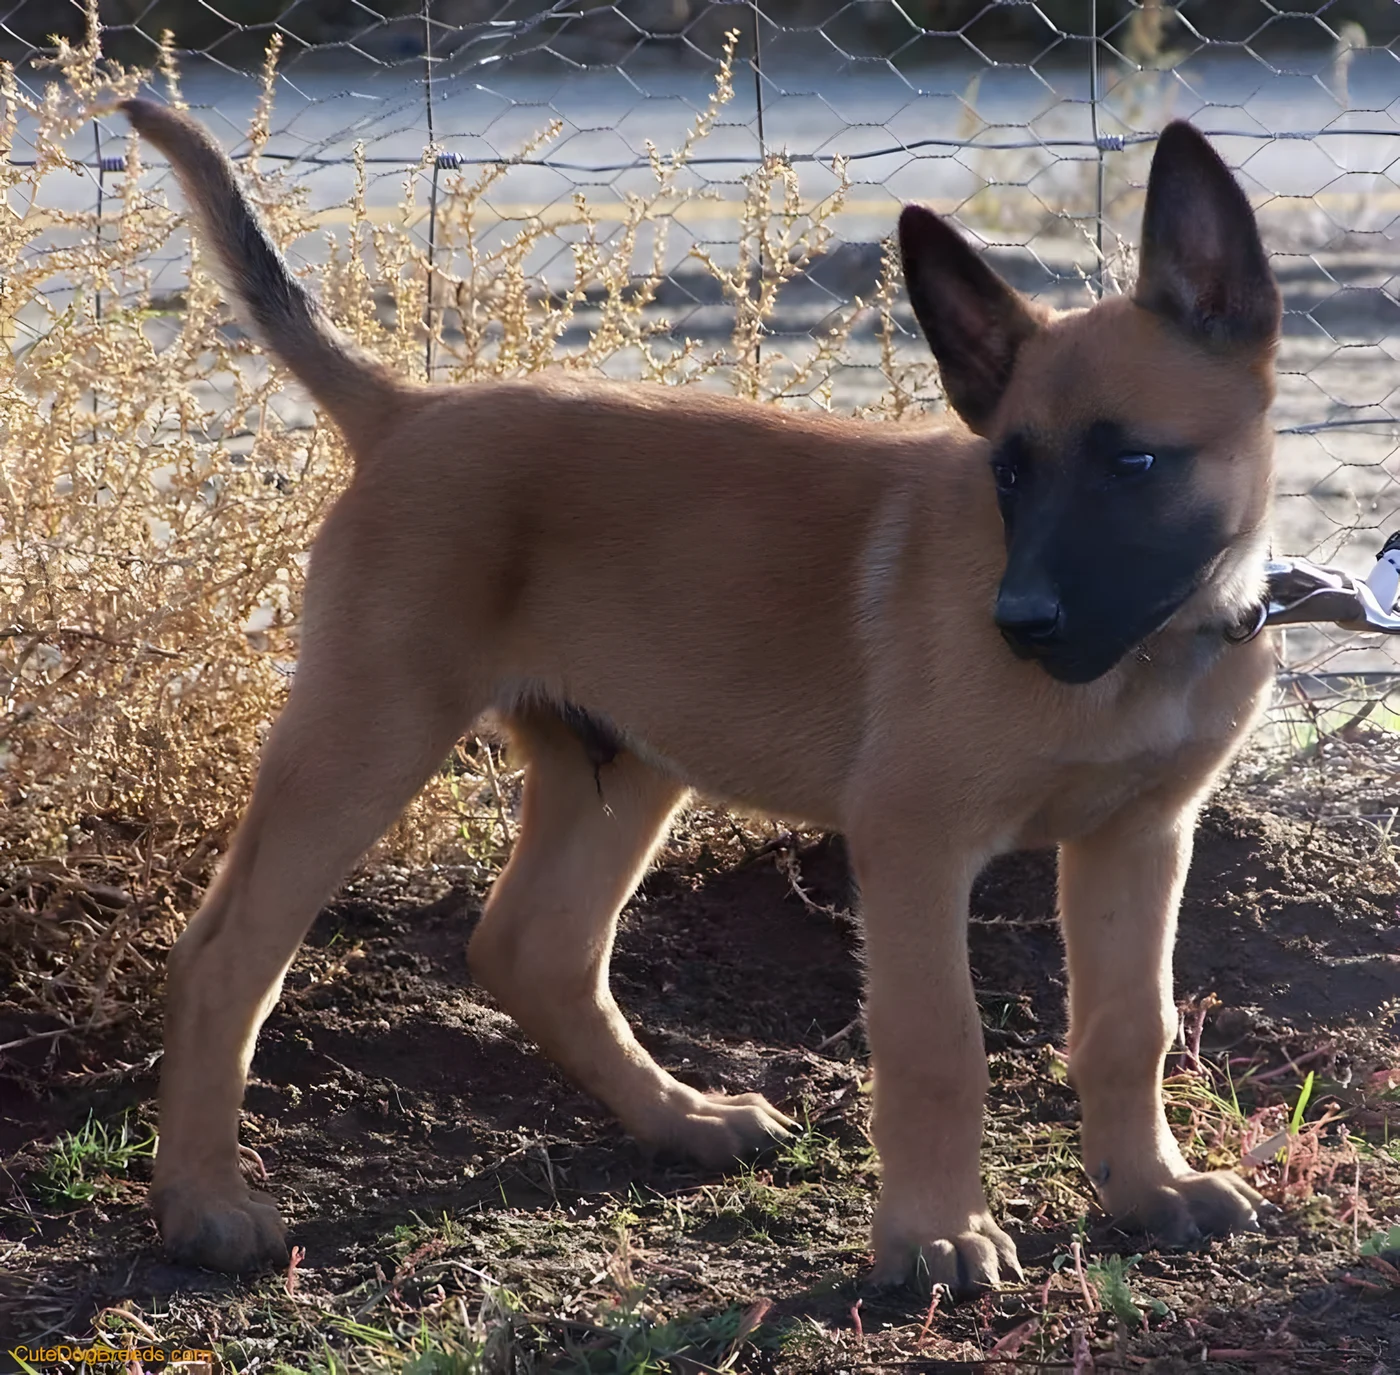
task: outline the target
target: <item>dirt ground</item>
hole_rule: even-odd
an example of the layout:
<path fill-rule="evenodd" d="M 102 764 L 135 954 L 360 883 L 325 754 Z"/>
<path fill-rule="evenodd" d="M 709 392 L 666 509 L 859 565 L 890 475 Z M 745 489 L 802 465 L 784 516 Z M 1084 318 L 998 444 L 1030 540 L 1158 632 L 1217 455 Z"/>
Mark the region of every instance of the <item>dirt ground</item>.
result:
<path fill-rule="evenodd" d="M 1300 778 L 1256 776 L 1207 810 L 1184 906 L 1176 976 L 1186 1040 L 1168 1067 L 1171 1116 L 1194 1164 L 1222 1164 L 1293 1124 L 1251 1175 L 1280 1208 L 1259 1233 L 1168 1254 L 1108 1226 L 1074 1157 L 1077 1106 L 1063 1076 L 1064 982 L 1049 855 L 1013 856 L 992 866 L 975 891 L 972 952 L 993 1072 L 985 1171 L 994 1207 L 1019 1242 L 1027 1283 L 959 1307 L 865 1286 L 875 1169 L 867 1138 L 869 1062 L 859 1020 L 858 923 L 840 841 L 743 826 L 706 811 L 687 819 L 626 915 L 613 970 L 616 993 L 660 1061 L 697 1087 L 762 1092 L 811 1125 L 805 1137 L 755 1166 L 712 1175 L 644 1156 L 594 1104 L 559 1077 L 469 979 L 463 953 L 483 892 L 467 871 L 371 869 L 322 912 L 260 1041 L 243 1126 L 304 1254 L 294 1270 L 245 1281 L 166 1264 L 142 1201 L 150 1160 L 140 1151 L 100 1171 L 90 1200 L 56 1197 L 55 1141 L 94 1120 L 145 1138 L 156 1080 L 157 1022 L 149 997 L 101 1035 L 34 1038 L 57 1024 L 0 991 L 0 1346 L 125 1335 L 213 1347 L 221 1369 L 699 1371 L 1000 1370 L 1400 1372 L 1400 1270 L 1357 1246 L 1400 1219 L 1400 880 L 1384 827 L 1298 804 Z M 155 988 L 173 917 L 193 903 L 191 888 L 158 893 L 136 940 Z M 60 922 L 74 894 L 34 870 L 10 881 L 5 903 Z M 1340 812 L 1384 815 L 1395 774 L 1380 768 Z"/>

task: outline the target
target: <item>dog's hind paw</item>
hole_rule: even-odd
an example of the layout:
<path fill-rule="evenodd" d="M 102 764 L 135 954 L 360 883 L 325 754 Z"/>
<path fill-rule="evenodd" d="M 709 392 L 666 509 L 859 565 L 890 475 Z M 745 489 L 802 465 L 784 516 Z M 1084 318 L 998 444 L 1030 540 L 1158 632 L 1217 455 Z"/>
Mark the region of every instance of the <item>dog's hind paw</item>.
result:
<path fill-rule="evenodd" d="M 1181 1174 L 1145 1190 L 1131 1201 L 1109 1198 L 1116 1224 L 1126 1230 L 1142 1232 L 1168 1247 L 1189 1245 L 1204 1236 L 1222 1236 L 1241 1231 L 1259 1231 L 1259 1214 L 1270 1207 L 1264 1197 L 1231 1170 Z"/>
<path fill-rule="evenodd" d="M 270 1196 L 249 1190 L 240 1182 L 224 1190 L 210 1191 L 191 1185 L 152 1190 L 151 1203 L 168 1257 L 175 1262 L 235 1273 L 260 1271 L 286 1263 L 288 1256 L 285 1227 Z"/>
<path fill-rule="evenodd" d="M 734 1096 L 704 1094 L 688 1089 L 678 1112 L 672 1107 L 660 1131 L 636 1133 L 644 1140 L 650 1136 L 663 1152 L 681 1155 L 709 1168 L 721 1168 L 737 1160 L 747 1159 L 784 1141 L 802 1129 L 800 1124 L 772 1106 L 763 1096 L 753 1093 Z"/>
<path fill-rule="evenodd" d="M 910 1285 L 926 1295 L 939 1286 L 945 1287 L 955 1298 L 963 1298 L 999 1288 L 1004 1281 L 1024 1279 L 1014 1243 L 986 1211 L 968 1215 L 955 1230 L 933 1239 L 916 1240 L 877 1225 L 875 1265 L 868 1282 L 876 1288 Z"/>

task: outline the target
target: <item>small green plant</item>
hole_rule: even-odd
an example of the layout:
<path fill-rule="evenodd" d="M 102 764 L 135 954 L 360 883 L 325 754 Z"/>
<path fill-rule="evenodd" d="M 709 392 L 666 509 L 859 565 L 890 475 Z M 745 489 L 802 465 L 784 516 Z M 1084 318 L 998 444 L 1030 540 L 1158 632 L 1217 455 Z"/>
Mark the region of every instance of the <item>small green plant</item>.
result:
<path fill-rule="evenodd" d="M 1310 1100 L 1315 1080 L 1315 1075 L 1314 1071 L 1309 1071 L 1303 1083 L 1290 1119 L 1289 1128 L 1290 1135 L 1296 1136 L 1300 1132 L 1304 1119 L 1306 1108 Z"/>
<path fill-rule="evenodd" d="M 1370 1257 L 1380 1257 L 1392 1254 L 1400 1254 L 1400 1224 L 1394 1224 L 1386 1231 L 1377 1232 L 1360 1245 L 1360 1255 Z"/>
<path fill-rule="evenodd" d="M 1086 1266 L 1085 1275 L 1102 1308 L 1113 1315 L 1122 1325 L 1134 1329 L 1146 1324 L 1146 1315 L 1135 1299 L 1128 1278 L 1129 1271 L 1142 1259 L 1141 1255 L 1126 1257 L 1114 1254 L 1105 1257 Z M 1169 1311 L 1163 1300 L 1153 1298 L 1147 1303 L 1154 1316 L 1166 1316 Z"/>
<path fill-rule="evenodd" d="M 734 1370 L 746 1345 L 769 1349 L 781 1344 L 781 1334 L 762 1325 L 770 1304 L 763 1299 L 748 1307 L 733 1305 L 711 1315 L 679 1317 L 657 1324 L 635 1310 L 619 1310 L 617 1319 L 606 1324 L 616 1345 L 596 1340 L 588 1343 L 566 1344 L 577 1364 L 574 1368 L 592 1375 L 645 1375 L 694 1366 L 722 1371 Z"/>
<path fill-rule="evenodd" d="M 804 1123 L 804 1129 L 782 1145 L 774 1158 L 776 1168 L 791 1177 L 794 1181 L 832 1178 L 847 1174 L 857 1162 L 844 1155 L 840 1141 Z"/>
<path fill-rule="evenodd" d="M 718 1211 L 721 1215 L 737 1219 L 744 1233 L 754 1240 L 767 1240 L 771 1226 L 789 1213 L 805 1190 L 801 1185 L 785 1188 L 776 1185 L 768 1173 L 747 1168 L 737 1175 L 729 1188 L 723 1191 Z"/>
<path fill-rule="evenodd" d="M 434 1327 L 420 1320 L 416 1329 L 399 1330 L 346 1320 L 334 1324 L 341 1335 L 355 1344 L 352 1355 L 340 1358 L 327 1346 L 317 1375 L 347 1375 L 356 1369 L 381 1375 L 481 1375 L 489 1368 L 487 1347 L 495 1333 L 508 1333 L 509 1323 L 497 1325 L 489 1334 L 481 1323 L 460 1328 Z M 296 1367 L 283 1367 L 280 1375 L 305 1375 Z"/>
<path fill-rule="evenodd" d="M 433 1220 L 426 1219 L 414 1211 L 412 1215 L 413 1221 L 396 1225 L 384 1239 L 386 1245 L 397 1253 L 408 1254 L 427 1245 L 437 1244 L 443 1246 L 461 1244 L 467 1233 L 462 1224 L 443 1211 Z"/>
<path fill-rule="evenodd" d="M 1146 1315 L 1133 1293 L 1128 1277 L 1130 1270 L 1142 1260 L 1140 1253 L 1125 1257 L 1113 1253 L 1080 1267 L 1087 1240 L 1087 1215 L 1077 1226 L 1073 1250 L 1056 1256 L 1051 1265 L 1055 1272 L 1066 1270 L 1078 1276 L 1087 1297 L 1091 1295 L 1102 1311 L 1110 1314 L 1128 1329 L 1136 1329 L 1146 1324 Z M 1171 1312 L 1162 1300 L 1153 1298 L 1146 1303 L 1153 1316 L 1165 1317 Z"/>
<path fill-rule="evenodd" d="M 51 1148 L 48 1160 L 37 1182 L 39 1193 L 50 1204 L 80 1206 L 115 1192 L 115 1176 L 124 1176 L 132 1160 L 153 1155 L 156 1138 L 153 1132 L 141 1140 L 135 1138 L 126 1119 L 114 1131 L 90 1115 L 82 1128 L 59 1137 Z"/>

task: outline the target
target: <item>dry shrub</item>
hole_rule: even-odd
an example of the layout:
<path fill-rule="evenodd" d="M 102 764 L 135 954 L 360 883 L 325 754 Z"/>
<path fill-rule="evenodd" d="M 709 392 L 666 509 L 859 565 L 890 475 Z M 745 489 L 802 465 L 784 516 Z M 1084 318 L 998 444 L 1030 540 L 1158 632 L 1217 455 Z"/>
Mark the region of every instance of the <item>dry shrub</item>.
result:
<path fill-rule="evenodd" d="M 21 911 L 69 912 L 95 870 L 126 869 L 148 915 L 156 894 L 171 917 L 186 910 L 248 794 L 261 740 L 288 691 L 308 542 L 348 475 L 345 448 L 330 427 L 291 428 L 274 404 L 287 379 L 235 326 L 194 246 L 187 290 L 174 302 L 153 291 L 151 263 L 184 248 L 179 215 L 143 182 L 136 138 L 101 210 L 67 212 L 45 207 L 47 179 L 76 169 L 64 141 L 148 75 L 103 61 L 94 6 L 84 44 L 60 48 L 53 81 L 36 101 L 5 70 L 0 85 L 0 140 L 11 149 L 21 116 L 33 124 L 34 166 L 0 162 L 8 214 L 0 217 L 0 314 L 5 340 L 0 408 L 0 774 L 6 798 L 2 829 L 15 882 L 0 900 L 0 942 L 29 973 L 35 938 Z M 884 338 L 889 392 L 877 412 L 903 417 L 929 389 L 929 367 L 895 359 L 893 257 L 872 305 L 854 302 L 800 360 L 784 357 L 763 336 L 783 289 L 827 244 L 847 186 L 843 167 L 827 199 L 804 206 L 792 167 L 771 157 L 752 173 L 734 210 L 735 266 L 693 254 L 717 277 L 735 316 L 729 347 L 707 351 L 676 336 L 654 301 L 666 267 L 666 234 L 678 210 L 706 192 L 683 174 L 731 93 L 732 37 L 710 103 L 680 150 L 651 154 L 652 191 L 624 197 L 620 226 L 606 227 L 581 194 L 562 216 L 527 218 L 504 238 L 482 232 L 484 199 L 508 167 L 445 178 L 430 263 L 413 186 L 438 150 L 408 173 L 397 218 L 377 225 L 366 212 L 364 159 L 358 159 L 349 225 L 314 284 L 343 328 L 406 373 L 423 375 L 425 355 L 451 380 L 608 366 L 665 383 L 708 383 L 751 397 L 817 403 L 859 316 L 874 313 Z M 388 842 L 408 858 L 453 849 L 492 866 L 509 842 L 511 782 L 485 744 L 464 740 Z M 297 184 L 258 165 L 271 123 L 278 40 L 271 44 L 242 171 L 283 248 L 314 227 Z M 53 961 L 29 992 L 98 951 L 126 949 L 101 901 L 81 900 L 82 921 L 51 926 Z M 573 284 L 550 293 L 526 266 L 547 234 L 572 241 Z M 159 65 L 169 99 L 181 100 L 169 43 Z M 566 329 L 587 325 L 584 345 L 564 348 Z M 526 151 L 534 153 L 558 131 L 545 128 Z"/>

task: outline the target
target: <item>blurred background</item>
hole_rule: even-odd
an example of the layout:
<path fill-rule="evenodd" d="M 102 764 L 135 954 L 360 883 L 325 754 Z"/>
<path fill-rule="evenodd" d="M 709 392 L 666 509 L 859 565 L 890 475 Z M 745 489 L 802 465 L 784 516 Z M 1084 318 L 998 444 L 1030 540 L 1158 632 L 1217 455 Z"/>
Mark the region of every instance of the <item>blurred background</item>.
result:
<path fill-rule="evenodd" d="M 103 53 L 121 63 L 158 68 L 164 33 L 184 97 L 234 155 L 247 154 L 269 41 L 280 43 L 260 164 L 296 188 L 314 233 L 295 242 L 297 261 L 323 266 L 355 214 L 402 225 L 428 263 L 429 292 L 462 285 L 466 250 L 439 222 L 466 180 L 497 167 L 475 202 L 475 252 L 496 249 L 533 225 L 521 262 L 537 304 L 567 291 L 588 233 L 628 239 L 629 271 L 653 277 L 643 309 L 653 336 L 724 351 L 742 313 L 772 278 L 772 297 L 753 326 L 754 349 L 768 352 L 762 394 L 790 403 L 878 409 L 891 384 L 891 357 L 924 357 L 902 294 L 878 310 L 846 320 L 854 300 L 879 296 L 884 244 L 904 200 L 922 200 L 957 218 L 1018 287 L 1069 307 L 1130 284 L 1143 184 L 1156 133 L 1171 117 L 1193 118 L 1238 171 L 1255 204 L 1287 304 L 1281 366 L 1277 549 L 1364 571 L 1400 517 L 1396 386 L 1400 379 L 1400 282 L 1395 273 L 1400 220 L 1400 6 L 1378 0 L 1280 7 L 1262 0 L 1042 0 L 757 0 L 743 5 L 702 0 L 561 0 L 551 5 L 480 0 L 100 0 Z M 1315 695 L 1387 690 L 1395 660 L 1387 644 L 1304 628 L 1286 634 L 1282 685 Z M 97 119 L 67 141 L 72 165 L 45 176 L 43 204 L 60 217 L 91 213 L 120 186 L 127 133 L 122 120 Z M 0 13 L 0 46 L 25 92 L 40 101 L 57 41 L 83 42 L 89 16 L 72 0 L 29 0 Z M 672 184 L 665 234 L 627 230 L 629 198 L 657 193 L 648 147 L 679 148 L 711 97 L 727 33 L 735 34 L 733 93 Z M 755 170 L 777 155 L 792 172 L 764 211 L 823 206 L 820 231 L 795 249 L 779 235 L 746 239 L 741 220 Z M 424 371 L 454 377 L 451 303 L 431 299 L 446 347 L 424 349 Z M 154 268 L 155 291 L 178 297 L 189 269 L 180 236 Z M 19 322 L 35 338 L 64 299 L 61 274 Z M 623 376 L 645 371 L 635 349 L 622 348 L 592 363 Z M 585 292 L 561 339 L 564 346 L 598 323 Z M 931 373 L 904 398 L 911 406 L 939 404 Z M 21 113 L 10 154 L 22 162 L 33 119 Z M 69 231 L 58 223 L 26 251 L 51 252 Z M 357 148 L 364 164 L 363 212 L 354 211 Z M 577 196 L 586 196 L 594 231 L 577 223 Z"/>

